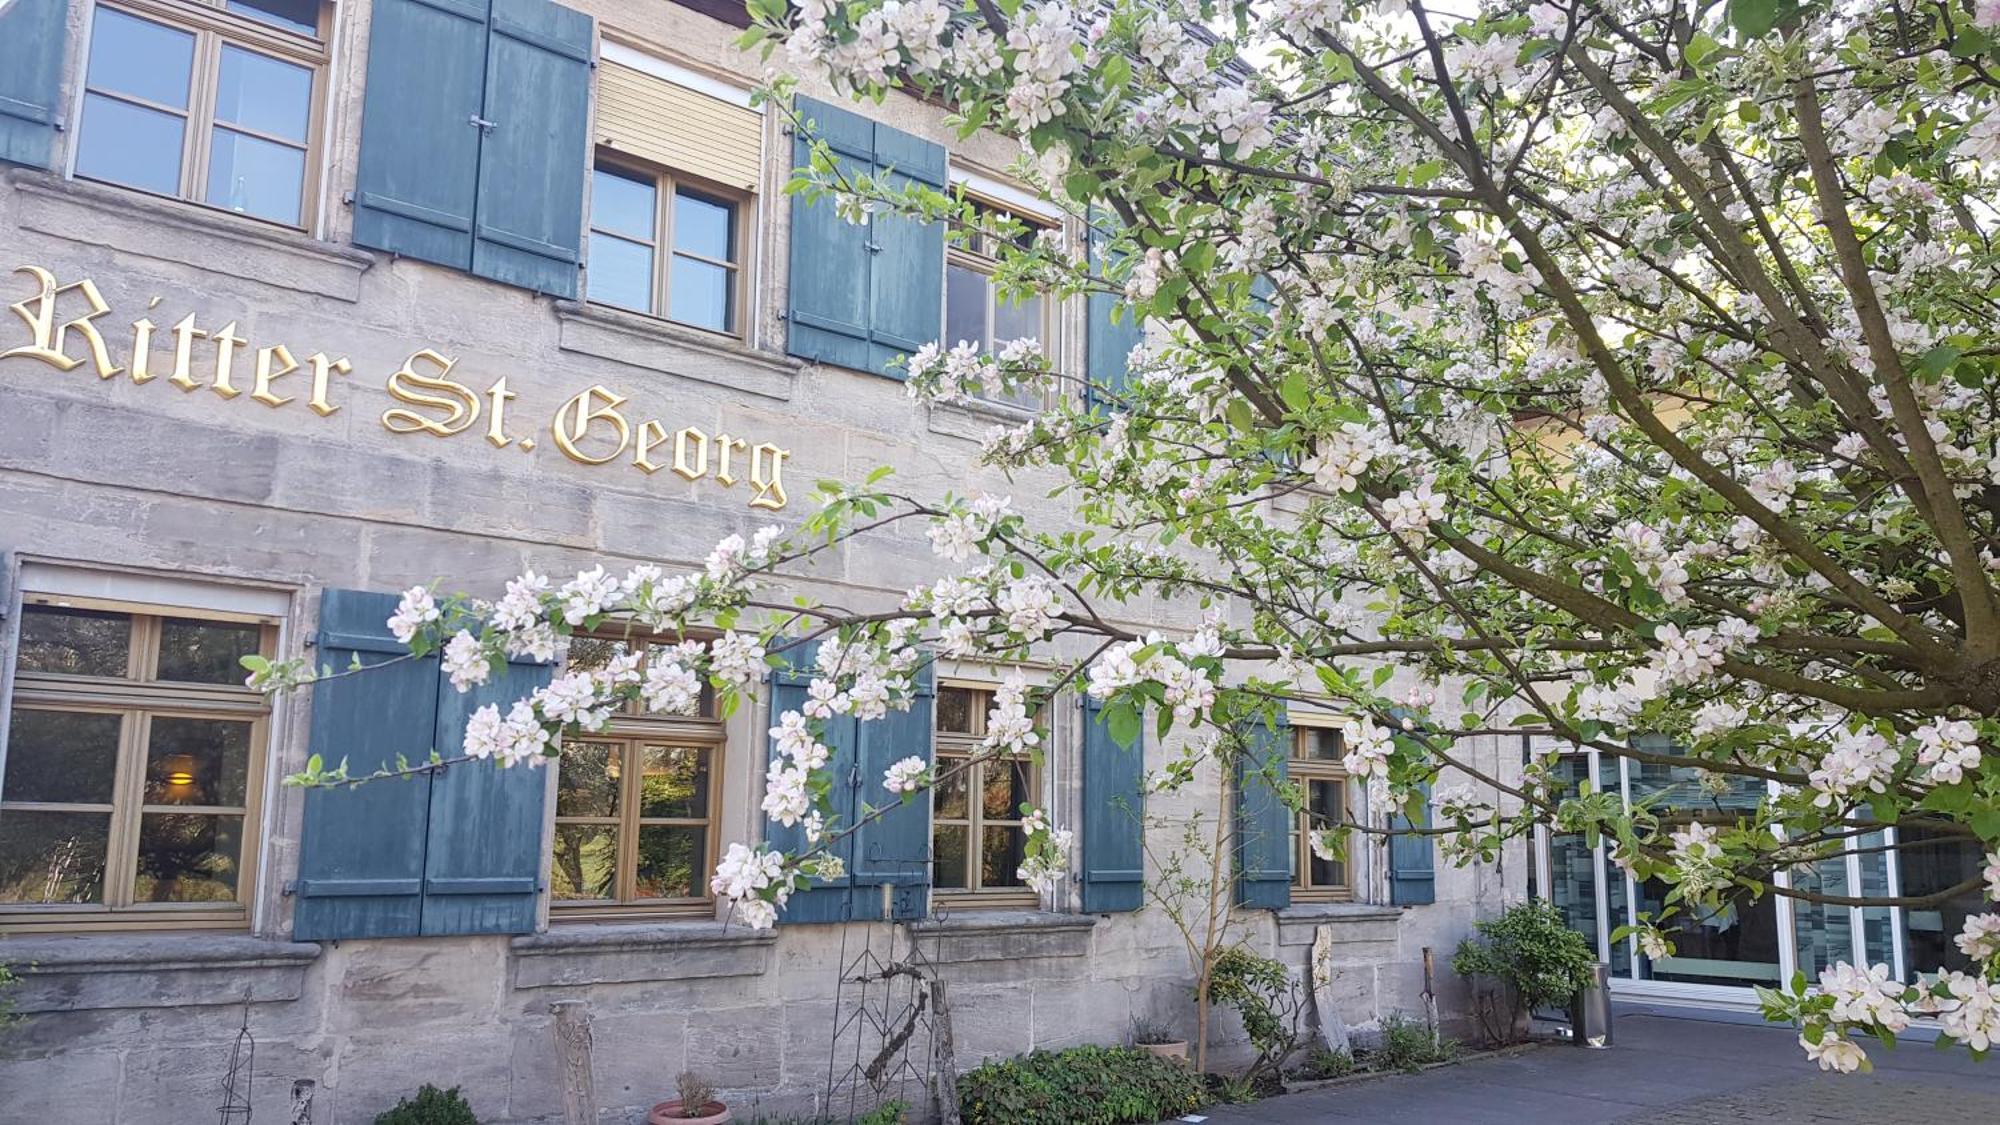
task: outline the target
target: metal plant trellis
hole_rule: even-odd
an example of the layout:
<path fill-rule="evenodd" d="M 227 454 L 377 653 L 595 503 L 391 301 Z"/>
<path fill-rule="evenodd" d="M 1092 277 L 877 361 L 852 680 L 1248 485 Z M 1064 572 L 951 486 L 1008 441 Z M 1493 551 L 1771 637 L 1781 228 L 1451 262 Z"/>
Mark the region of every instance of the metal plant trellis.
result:
<path fill-rule="evenodd" d="M 219 1109 L 219 1125 L 250 1125 L 252 1117 L 252 1104 L 251 1099 L 254 1065 L 255 1041 L 249 1027 L 250 1002 L 246 994 L 239 1033 L 232 1047 L 227 1073 L 223 1085 L 223 1101 Z"/>
<path fill-rule="evenodd" d="M 931 957 L 925 954 L 911 923 L 843 925 L 827 1081 L 821 1102 L 827 1119 L 853 1118 L 896 1099 L 915 1106 L 935 1095 L 945 1121 L 957 1121 L 957 1098 L 951 1051 L 952 1038 L 944 988 Z M 862 947 L 856 953 L 849 950 L 857 933 Z"/>

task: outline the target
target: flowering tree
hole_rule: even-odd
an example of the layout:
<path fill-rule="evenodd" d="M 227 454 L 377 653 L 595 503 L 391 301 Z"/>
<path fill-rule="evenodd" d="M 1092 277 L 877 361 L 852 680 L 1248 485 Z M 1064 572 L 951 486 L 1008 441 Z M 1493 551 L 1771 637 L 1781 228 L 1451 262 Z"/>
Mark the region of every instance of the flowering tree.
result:
<path fill-rule="evenodd" d="M 1055 653 L 1127 741 L 1148 714 L 1183 747 L 1151 783 L 1181 785 L 1235 740 L 1219 737 L 1308 694 L 1354 714 L 1347 764 L 1383 801 L 1406 807 L 1446 766 L 1477 784 L 1439 792 L 1435 831 L 1456 857 L 1489 856 L 1539 823 L 1608 840 L 1625 871 L 1672 885 L 1665 910 L 1637 927 L 1649 954 L 1669 952 L 1659 922 L 1749 893 L 1834 905 L 1932 905 L 1982 883 L 1897 900 L 1816 892 L 1776 878 L 1895 828 L 1987 852 L 1985 894 L 2000 897 L 2000 785 L 1989 764 L 2000 730 L 2000 346 L 1991 327 L 2000 312 L 2000 0 L 1493 1 L 1439 12 L 1416 0 L 1030 4 L 1017 0 L 752 0 L 748 35 L 781 75 L 808 76 L 864 99 L 901 87 L 951 107 L 963 126 L 1019 136 L 1022 175 L 1093 231 L 1094 253 L 996 218 L 952 194 L 853 174 L 822 148 L 793 188 L 855 216 L 886 208 L 1003 238 L 1002 291 L 1107 294 L 1148 329 L 1125 378 L 989 437 L 989 462 L 1060 485 L 1075 519 L 1037 528 L 997 497 L 910 497 L 870 481 L 825 487 L 803 526 L 724 541 L 700 573 L 522 577 L 492 606 L 413 590 L 392 625 L 470 686 L 506 653 L 554 654 L 562 634 L 616 619 L 667 632 L 711 624 L 722 634 L 648 663 L 561 675 L 532 698 L 473 723 L 465 755 L 537 764 L 624 699 L 685 711 L 706 679 L 730 708 L 802 639 L 820 640 L 807 705 L 779 716 L 763 811 L 806 832 L 800 852 L 732 844 L 713 881 L 743 921 L 764 926 L 853 826 L 832 819 L 821 720 L 908 706 L 912 671 L 932 653 L 1003 661 Z M 2000 1033 L 2000 914 L 1974 915 L 1956 942 L 1973 966 L 1905 985 L 1883 968 L 1842 965 L 1765 998 L 1824 1068 L 1866 1065 L 1850 1029 L 1892 1036 L 1923 1013 L 1978 1052 Z M 1455 738 L 1531 728 L 1547 743 L 1759 787 L 1755 809 L 1685 818 L 1566 783 L 1546 758 L 1516 779 L 1487 775 L 1453 750 Z M 927 522 L 942 576 L 894 604 L 859 612 L 768 598 L 769 578 L 844 540 L 907 519 Z M 940 400 L 1062 379 L 1032 346 L 987 355 L 965 343 L 908 357 L 912 394 Z M 1200 605 L 1206 624 L 1186 636 L 1136 635 L 1112 623 L 1109 606 Z M 1018 679 L 996 698 L 990 752 L 1032 750 L 1040 736 Z M 1067 838 L 1034 815 L 1026 876 L 1043 885 L 1064 869 Z M 919 793 L 934 780 L 919 759 L 890 770 L 890 791 Z M 1355 823 L 1315 831 L 1315 848 L 1341 851 Z M 307 673 L 271 665 L 256 678 L 277 685 Z M 317 762 L 304 780 L 345 779 Z"/>

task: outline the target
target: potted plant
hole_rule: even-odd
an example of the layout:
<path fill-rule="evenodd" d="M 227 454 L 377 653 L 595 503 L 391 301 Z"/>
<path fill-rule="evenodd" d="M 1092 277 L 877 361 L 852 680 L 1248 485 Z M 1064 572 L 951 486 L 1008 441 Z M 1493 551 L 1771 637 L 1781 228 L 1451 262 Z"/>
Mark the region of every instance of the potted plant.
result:
<path fill-rule="evenodd" d="M 734 1120 L 727 1106 L 715 1098 L 715 1087 L 693 1072 L 683 1072 L 677 1078 L 678 1099 L 657 1103 L 648 1115 L 648 1125 L 722 1125 Z"/>
<path fill-rule="evenodd" d="M 1136 1047 L 1158 1057 L 1186 1065 L 1189 1057 L 1189 1046 L 1186 1039 L 1177 1035 L 1168 1023 L 1141 1017 L 1133 1021 L 1133 1041 Z"/>

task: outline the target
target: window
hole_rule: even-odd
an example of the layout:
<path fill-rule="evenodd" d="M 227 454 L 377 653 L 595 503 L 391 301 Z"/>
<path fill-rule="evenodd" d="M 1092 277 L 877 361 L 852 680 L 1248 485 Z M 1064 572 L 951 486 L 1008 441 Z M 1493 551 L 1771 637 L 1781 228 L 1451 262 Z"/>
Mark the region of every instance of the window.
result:
<path fill-rule="evenodd" d="M 559 761 L 550 886 L 555 916 L 658 915 L 707 912 L 725 739 L 711 693 L 705 689 L 694 716 L 656 716 L 634 705 L 612 719 L 606 730 L 566 745 Z M 573 638 L 567 660 L 569 670 L 604 667 L 613 659 L 640 652 L 642 661 L 669 643 L 655 639 L 598 636 Z"/>
<path fill-rule="evenodd" d="M 989 759 L 967 766 L 967 762 L 980 751 L 994 694 L 990 689 L 960 686 L 940 686 L 935 711 L 937 784 L 932 791 L 934 888 L 944 906 L 979 907 L 1036 906 L 1039 899 L 1018 875 L 1026 843 L 1021 808 L 1037 801 L 1038 771 L 1028 755 L 1015 755 Z"/>
<path fill-rule="evenodd" d="M 256 811 L 268 721 L 266 699 L 243 685 L 242 657 L 275 652 L 275 624 L 245 615 L 183 615 L 181 611 L 31 594 L 21 616 L 4 776 L 0 778 L 0 922 L 15 930 L 97 922 L 161 924 L 163 914 L 193 924 L 242 924 L 251 887 Z"/>
<path fill-rule="evenodd" d="M 1295 726 L 1289 778 L 1304 789 L 1308 811 L 1299 814 L 1293 833 L 1293 901 L 1347 901 L 1353 897 L 1346 862 L 1318 858 L 1312 853 L 1306 831 L 1313 825 L 1330 825 L 1344 822 L 1348 775 L 1340 762 L 1346 753 L 1342 731 L 1335 727 Z"/>
<path fill-rule="evenodd" d="M 117 5 L 99 3 L 93 15 L 75 153 L 74 174 L 301 227 L 313 177 L 312 143 L 318 114 L 320 77 L 328 54 L 321 36 L 322 7 L 316 0 L 123 0 Z"/>
<path fill-rule="evenodd" d="M 1049 301 L 1039 294 L 1009 302 L 992 281 L 999 259 L 1001 238 L 984 232 L 948 250 L 943 341 L 946 348 L 969 341 L 984 352 L 997 354 L 1008 342 L 1031 338 L 1047 353 L 1052 340 Z M 975 202 L 984 226 L 1009 220 L 1027 226 L 1013 241 L 1025 249 L 1047 225 L 989 203 Z M 1041 391 L 1030 388 L 1004 392 L 995 387 L 981 393 L 987 400 L 1037 410 L 1044 404 Z"/>
<path fill-rule="evenodd" d="M 741 335 L 742 197 L 729 193 L 600 159 L 593 173 L 588 288 L 590 300 L 721 333 Z"/>

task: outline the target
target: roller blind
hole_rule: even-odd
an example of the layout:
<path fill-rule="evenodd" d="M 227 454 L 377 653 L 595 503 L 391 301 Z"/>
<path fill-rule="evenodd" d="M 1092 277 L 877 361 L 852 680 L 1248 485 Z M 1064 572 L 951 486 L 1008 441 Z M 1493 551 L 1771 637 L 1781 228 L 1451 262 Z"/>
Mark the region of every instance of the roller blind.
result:
<path fill-rule="evenodd" d="M 762 119 L 758 113 L 606 58 L 600 65 L 597 129 L 600 142 L 610 149 L 739 190 L 756 189 L 760 163 Z"/>

